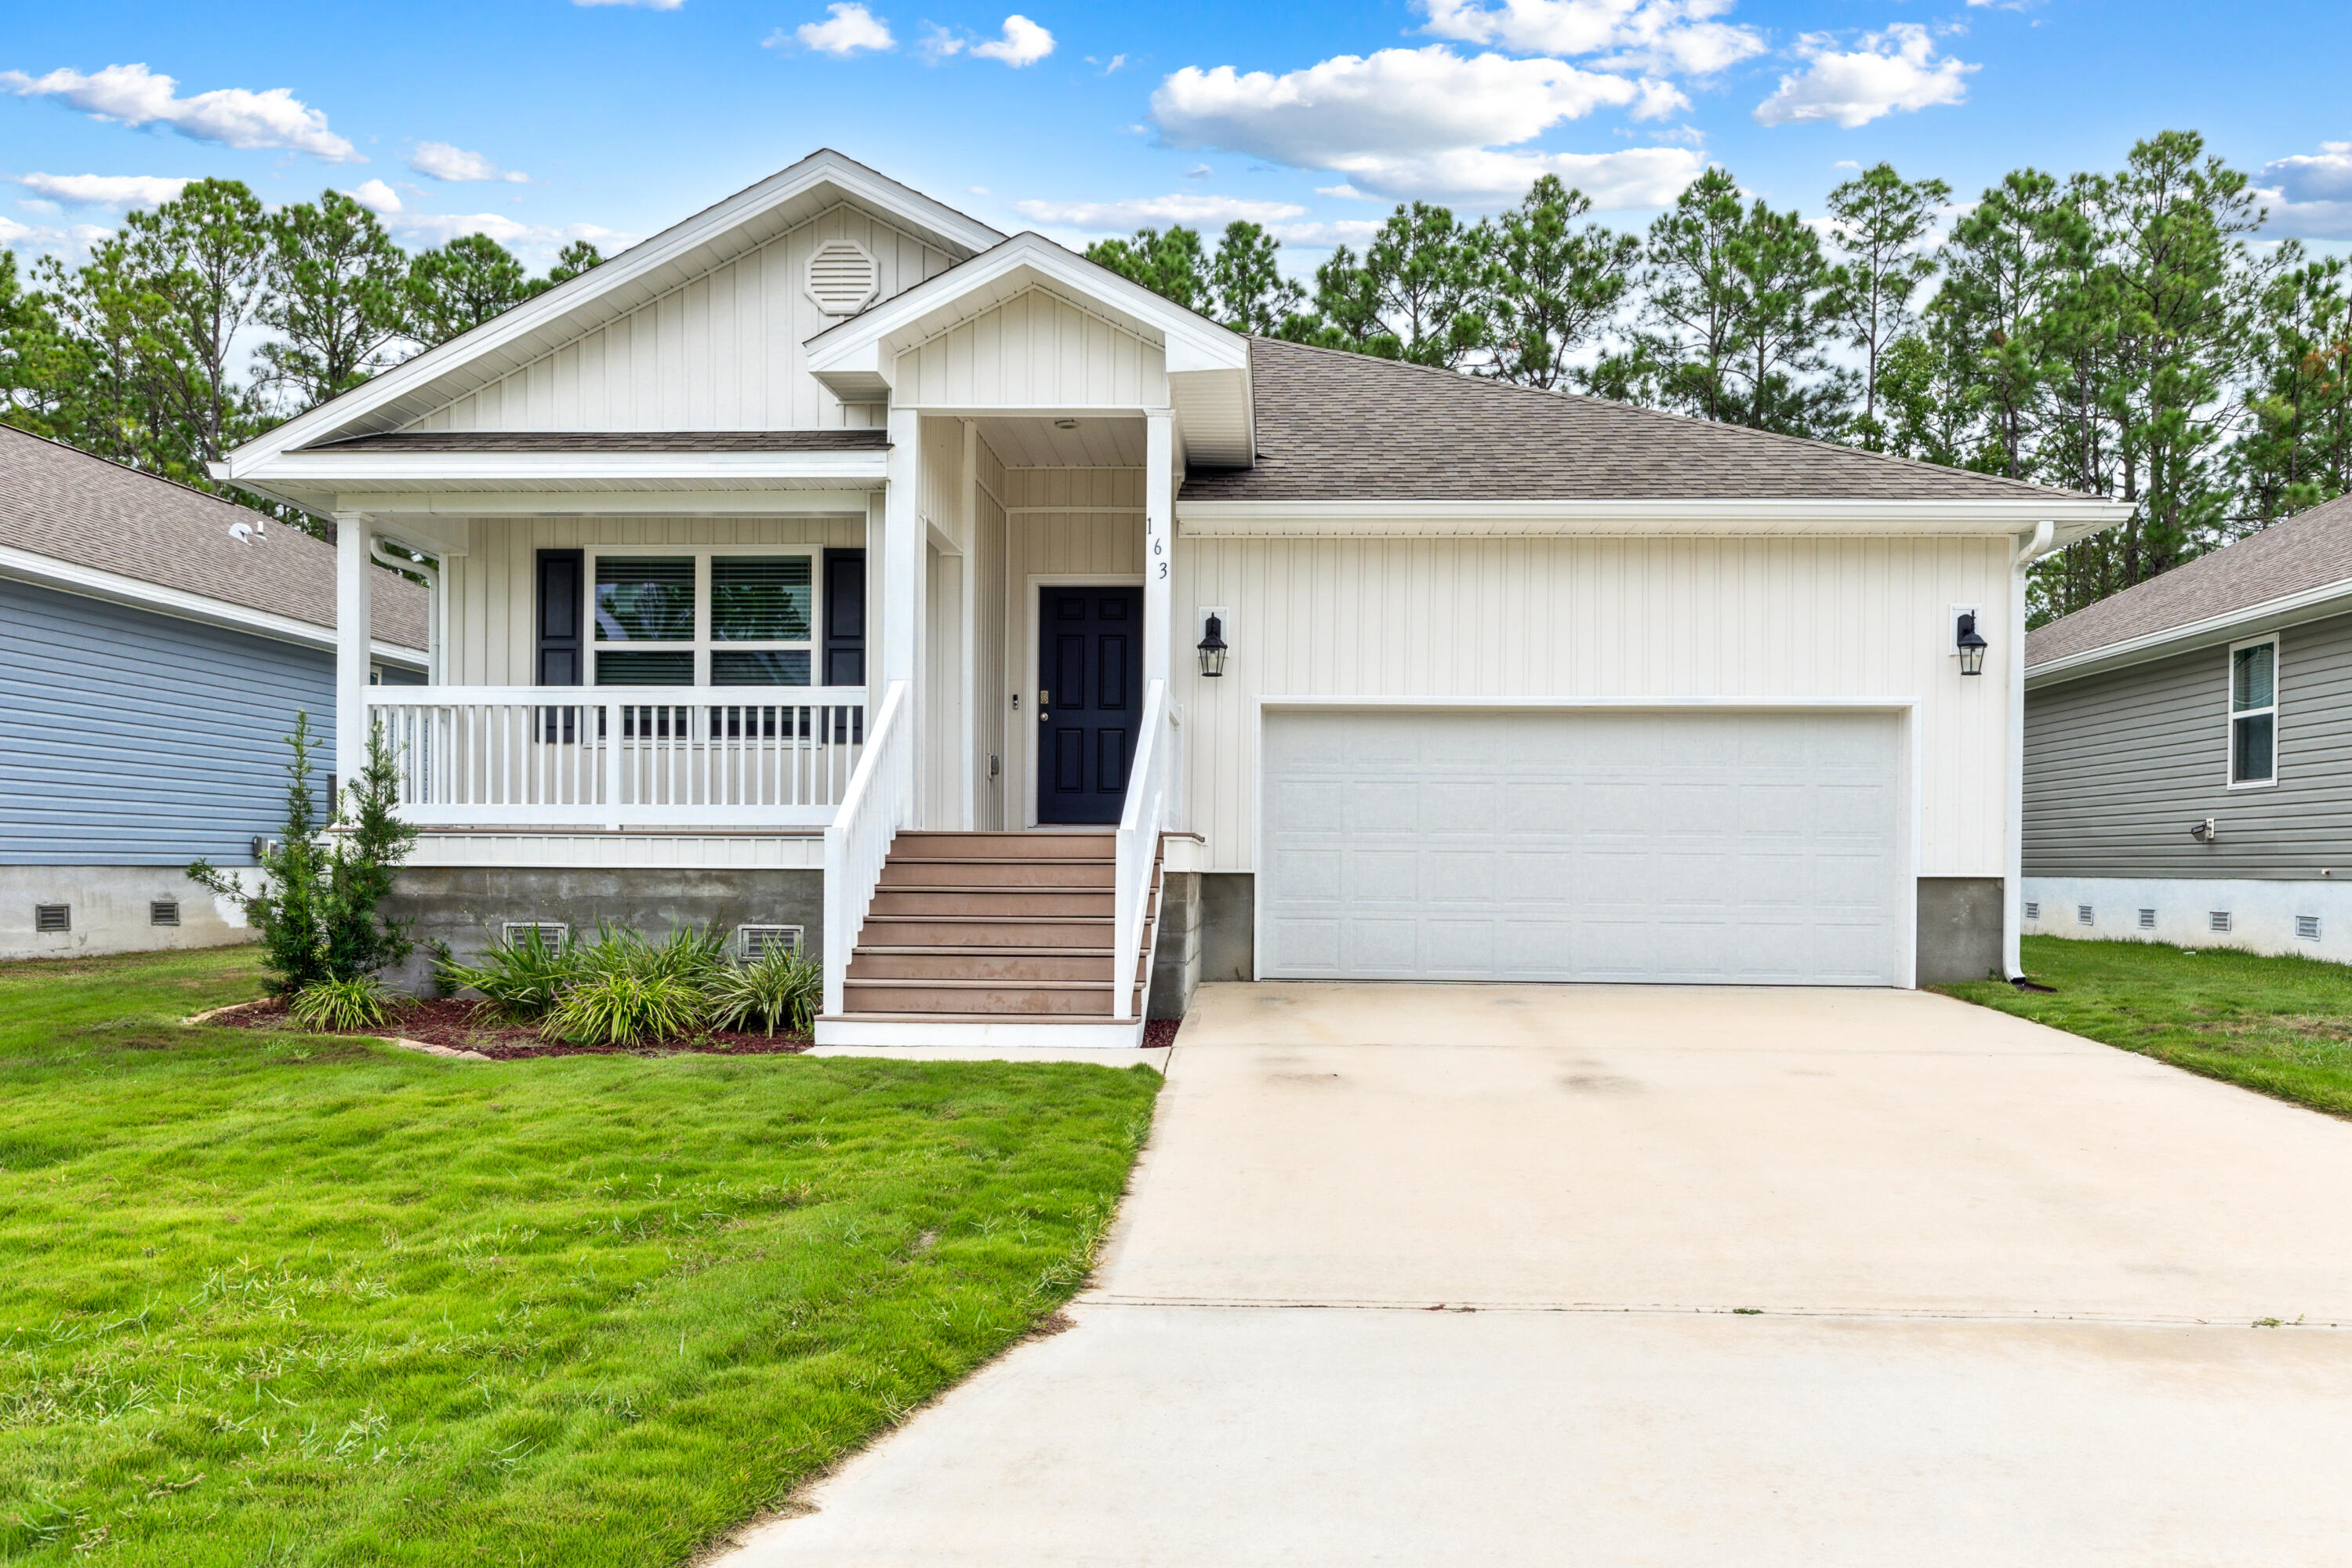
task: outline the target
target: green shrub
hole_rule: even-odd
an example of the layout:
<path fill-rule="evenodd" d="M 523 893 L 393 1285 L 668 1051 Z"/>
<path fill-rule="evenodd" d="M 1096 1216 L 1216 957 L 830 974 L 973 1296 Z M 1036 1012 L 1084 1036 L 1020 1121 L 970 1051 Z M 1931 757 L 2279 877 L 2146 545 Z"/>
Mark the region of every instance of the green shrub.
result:
<path fill-rule="evenodd" d="M 542 1026 L 542 1033 L 569 1043 L 589 1045 L 627 1045 L 679 1038 L 698 1032 L 708 1005 L 701 985 L 675 974 L 611 968 L 588 971 L 566 988 Z"/>
<path fill-rule="evenodd" d="M 517 938 L 491 944 L 471 966 L 445 961 L 439 970 L 444 982 L 453 989 L 471 988 L 486 998 L 493 1014 L 505 1022 L 536 1024 L 551 1013 L 565 989 L 584 973 L 579 950 L 548 944 L 537 925 L 522 926 Z"/>
<path fill-rule="evenodd" d="M 823 964 L 781 945 L 740 968 L 727 967 L 708 986 L 710 1006 L 709 1022 L 715 1026 L 743 1030 L 762 1025 L 772 1038 L 780 1026 L 793 1033 L 808 1033 L 822 1002 L 824 983 Z"/>
<path fill-rule="evenodd" d="M 644 979 L 668 978 L 698 988 L 707 987 L 730 969 L 722 940 L 714 932 L 701 931 L 690 924 L 681 925 L 661 942 L 654 943 L 632 929 L 600 925 L 595 941 L 577 950 L 577 962 L 583 976 L 625 973 Z"/>
<path fill-rule="evenodd" d="M 371 975 L 317 980 L 295 994 L 288 1005 L 291 1018 L 304 1028 L 322 1032 L 339 1032 L 375 1028 L 388 1020 L 405 1003 Z"/>
<path fill-rule="evenodd" d="M 412 948 L 406 922 L 383 920 L 378 910 L 418 833 L 395 816 L 398 780 L 395 758 L 379 726 L 370 733 L 366 770 L 348 787 L 349 822 L 332 836 L 320 821 L 310 757 L 316 742 L 305 712 L 298 711 L 289 744 L 284 815 L 277 847 L 259 856 L 262 881 L 258 892 L 204 859 L 188 866 L 186 875 L 208 891 L 236 903 L 260 935 L 267 965 L 275 972 L 279 994 L 296 995 L 323 980 L 351 980 L 406 961 Z"/>

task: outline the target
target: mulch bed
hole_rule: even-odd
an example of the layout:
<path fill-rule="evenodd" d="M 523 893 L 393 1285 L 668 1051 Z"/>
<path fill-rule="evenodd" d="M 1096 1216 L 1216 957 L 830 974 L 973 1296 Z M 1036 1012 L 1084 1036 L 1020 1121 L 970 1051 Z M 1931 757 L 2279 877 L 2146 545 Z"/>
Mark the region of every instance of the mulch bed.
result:
<path fill-rule="evenodd" d="M 500 1023 L 489 1016 L 487 1003 L 455 999 L 428 999 L 415 1003 L 378 1028 L 348 1032 L 380 1038 L 390 1035 L 503 1060 L 575 1055 L 629 1055 L 688 1053 L 743 1056 L 800 1054 L 814 1043 L 809 1036 L 717 1030 L 688 1039 L 630 1047 L 580 1045 L 549 1040 L 531 1026 Z M 226 1011 L 206 1021 L 218 1026 L 285 1031 L 294 1028 L 282 999 L 271 998 Z M 1143 1048 L 1155 1049 L 1172 1046 L 1181 1020 L 1160 1019 L 1146 1022 Z"/>
<path fill-rule="evenodd" d="M 501 1023 L 489 1016 L 487 1003 L 455 999 L 427 999 L 413 1005 L 376 1028 L 347 1032 L 380 1038 L 390 1035 L 504 1060 L 576 1055 L 632 1055 L 688 1053 L 745 1056 L 796 1054 L 808 1050 L 814 1042 L 808 1036 L 716 1030 L 687 1039 L 635 1046 L 580 1045 L 547 1039 L 534 1026 Z M 272 998 L 209 1021 L 221 1026 L 280 1030 L 294 1029 L 282 1000 Z"/>

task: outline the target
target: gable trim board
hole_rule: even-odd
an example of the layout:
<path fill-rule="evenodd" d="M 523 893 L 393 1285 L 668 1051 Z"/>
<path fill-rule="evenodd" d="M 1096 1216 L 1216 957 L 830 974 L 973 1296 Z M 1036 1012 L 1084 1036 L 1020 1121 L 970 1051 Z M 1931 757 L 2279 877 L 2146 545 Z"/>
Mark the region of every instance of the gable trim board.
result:
<path fill-rule="evenodd" d="M 334 649 L 338 645 L 336 628 L 248 607 L 0 544 L 0 574 L 68 593 L 152 611 L 178 618 L 251 633 L 313 648 Z M 420 671 L 428 668 L 426 651 L 373 638 L 372 657 L 374 661 Z"/>

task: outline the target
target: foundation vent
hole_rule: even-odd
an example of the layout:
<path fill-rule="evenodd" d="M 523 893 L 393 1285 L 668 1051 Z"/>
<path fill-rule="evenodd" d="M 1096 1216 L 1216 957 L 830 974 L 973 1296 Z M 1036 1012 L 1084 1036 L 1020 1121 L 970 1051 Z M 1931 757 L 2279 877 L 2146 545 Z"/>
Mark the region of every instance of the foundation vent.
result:
<path fill-rule="evenodd" d="M 2029 900 L 2023 903 L 2023 918 L 2030 921 L 2038 921 L 2040 918 L 2040 906 L 2038 901 Z"/>
<path fill-rule="evenodd" d="M 2209 912 L 2209 925 L 2210 932 L 2221 933 L 2229 933 L 2232 928 L 2231 912 L 2224 910 L 2216 910 Z"/>
<path fill-rule="evenodd" d="M 2137 921 L 2138 928 L 2145 931 L 2151 931 L 2157 928 L 2157 910 L 2144 907 L 2137 911 Z"/>
<path fill-rule="evenodd" d="M 568 943 L 570 929 L 568 923 L 547 921 L 508 921 L 501 924 L 500 938 L 502 944 L 510 947 L 530 941 L 534 935 L 541 944 L 551 951 L 561 949 Z"/>
<path fill-rule="evenodd" d="M 70 905 L 67 904 L 37 904 L 35 911 L 35 931 L 40 933 L 62 933 L 71 931 Z"/>
<path fill-rule="evenodd" d="M 2317 915 L 2297 915 L 2295 919 L 2295 934 L 2298 940 L 2316 942 L 2321 941 L 2321 920 Z"/>
<path fill-rule="evenodd" d="M 745 963 L 756 962 L 774 951 L 800 952 L 803 943 L 803 928 L 799 926 L 770 925 L 743 925 L 735 929 L 739 958 Z"/>
<path fill-rule="evenodd" d="M 159 900 L 151 901 L 151 925 L 160 927 L 175 927 L 181 924 L 180 906 L 177 900 Z"/>
<path fill-rule="evenodd" d="M 2079 924 L 2088 926 L 2095 923 L 2094 905 L 2084 904 L 2077 907 L 2077 919 Z"/>
<path fill-rule="evenodd" d="M 838 240 L 818 247 L 807 264 L 806 293 L 826 315 L 845 316 L 863 309 L 874 298 L 878 282 L 878 267 L 873 256 L 853 241 Z"/>

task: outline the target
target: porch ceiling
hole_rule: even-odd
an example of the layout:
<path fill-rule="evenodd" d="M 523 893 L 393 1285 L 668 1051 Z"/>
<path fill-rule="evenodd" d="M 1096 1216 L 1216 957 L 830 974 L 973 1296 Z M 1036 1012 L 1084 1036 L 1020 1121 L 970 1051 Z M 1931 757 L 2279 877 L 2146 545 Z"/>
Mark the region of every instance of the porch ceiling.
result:
<path fill-rule="evenodd" d="M 1008 468 L 1139 468 L 1146 462 L 1146 422 L 1133 416 L 1078 416 L 1070 421 L 1076 428 L 1064 430 L 1055 420 L 1039 417 L 983 417 L 975 422 L 982 437 Z"/>

